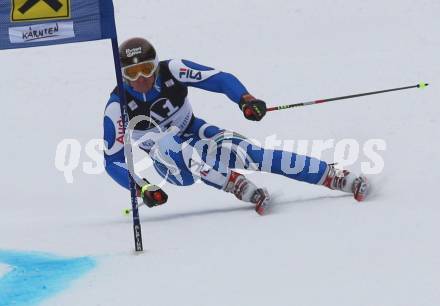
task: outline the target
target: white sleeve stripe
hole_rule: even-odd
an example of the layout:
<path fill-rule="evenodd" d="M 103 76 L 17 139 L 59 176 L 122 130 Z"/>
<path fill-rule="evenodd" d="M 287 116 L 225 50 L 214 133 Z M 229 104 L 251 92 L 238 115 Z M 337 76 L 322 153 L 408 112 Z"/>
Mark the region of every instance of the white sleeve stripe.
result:
<path fill-rule="evenodd" d="M 194 83 L 201 82 L 206 80 L 212 76 L 221 72 L 215 69 L 211 70 L 204 71 L 190 68 L 183 63 L 182 60 L 178 60 L 174 59 L 169 62 L 168 65 L 170 71 L 174 78 L 183 83 Z"/>

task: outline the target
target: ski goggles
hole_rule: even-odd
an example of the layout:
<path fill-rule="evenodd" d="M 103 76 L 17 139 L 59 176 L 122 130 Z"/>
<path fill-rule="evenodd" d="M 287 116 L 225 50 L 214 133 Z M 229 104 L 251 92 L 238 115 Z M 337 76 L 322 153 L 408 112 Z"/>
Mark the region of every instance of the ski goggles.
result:
<path fill-rule="evenodd" d="M 141 76 L 143 76 L 147 78 L 152 76 L 155 72 L 157 69 L 158 65 L 158 61 L 159 60 L 155 59 L 153 60 L 147 61 L 132 65 L 124 67 L 122 70 L 123 77 L 131 81 L 135 81 Z"/>

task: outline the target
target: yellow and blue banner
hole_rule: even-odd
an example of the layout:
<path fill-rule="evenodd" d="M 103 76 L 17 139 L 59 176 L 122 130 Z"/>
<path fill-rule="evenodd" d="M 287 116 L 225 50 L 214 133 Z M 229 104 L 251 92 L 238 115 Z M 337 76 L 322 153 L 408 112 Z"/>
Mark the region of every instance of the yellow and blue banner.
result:
<path fill-rule="evenodd" d="M 104 39 L 112 39 L 116 37 L 116 31 L 113 5 L 112 0 L 0 0 L 0 49 L 11 49 L 88 41 Z"/>

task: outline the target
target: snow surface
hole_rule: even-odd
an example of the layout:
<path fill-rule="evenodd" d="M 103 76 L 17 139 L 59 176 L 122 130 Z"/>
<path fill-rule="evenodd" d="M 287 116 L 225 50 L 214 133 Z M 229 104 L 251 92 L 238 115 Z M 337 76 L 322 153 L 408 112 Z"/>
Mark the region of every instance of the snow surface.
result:
<path fill-rule="evenodd" d="M 88 175 L 81 170 L 82 163 L 90 161 L 83 151 L 88 140 L 102 136 L 102 113 L 115 82 L 109 41 L 1 52 L 0 57 L 0 75 L 2 94 L 2 148 L 0 154 L 2 165 L 0 203 L 0 249 L 47 252 L 65 256 L 95 256 L 99 263 L 98 267 L 61 294 L 45 301 L 44 305 L 127 305 L 240 305 L 387 306 L 440 305 L 440 247 L 438 241 L 440 213 L 437 194 L 440 158 L 438 141 L 440 84 L 440 2 L 432 0 L 346 1 L 201 1 L 127 1 L 115 0 L 120 40 L 133 36 L 145 36 L 156 44 L 161 58 L 186 58 L 236 74 L 253 94 L 275 105 L 428 82 L 432 85 L 424 91 L 412 90 L 268 114 L 261 123 L 245 121 L 238 108 L 221 95 L 191 89 L 190 96 L 195 113 L 208 121 L 263 141 L 266 136 L 277 134 L 278 139 L 335 139 L 354 138 L 361 142 L 373 138 L 385 139 L 388 148 L 383 154 L 385 170 L 373 179 L 380 187 L 370 201 L 360 205 L 338 193 L 267 174 L 251 175 L 253 181 L 266 186 L 278 196 L 271 215 L 260 217 L 248 206 L 228 195 L 199 184 L 186 188 L 165 186 L 171 200 L 164 207 L 140 210 L 145 252 L 134 256 L 131 221 L 119 212 L 129 205 L 129 195 L 104 174 Z M 77 138 L 83 147 L 79 168 L 74 171 L 74 184 L 68 184 L 54 165 L 56 147 L 63 138 Z M 331 151 L 324 158 L 333 162 Z"/>

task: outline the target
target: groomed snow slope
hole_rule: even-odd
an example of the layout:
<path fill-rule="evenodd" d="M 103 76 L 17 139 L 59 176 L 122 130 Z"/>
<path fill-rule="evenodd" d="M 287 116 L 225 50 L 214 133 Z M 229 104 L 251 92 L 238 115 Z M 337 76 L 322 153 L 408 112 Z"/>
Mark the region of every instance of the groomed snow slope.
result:
<path fill-rule="evenodd" d="M 371 200 L 361 204 L 330 190 L 264 174 L 251 175 L 253 180 L 268 187 L 277 197 L 270 215 L 261 218 L 248 206 L 228 195 L 199 184 L 186 188 L 165 186 L 171 201 L 161 208 L 140 210 L 146 252 L 134 256 L 131 221 L 119 212 L 130 204 L 128 192 L 121 189 L 104 173 L 97 175 L 84 174 L 80 166 L 74 172 L 74 183 L 69 185 L 54 164 L 56 146 L 64 138 L 78 139 L 82 145 L 81 163 L 90 161 L 83 150 L 87 142 L 102 135 L 102 114 L 109 94 L 115 84 L 109 41 L 2 52 L 0 56 L 0 76 L 2 92 L 2 130 L 0 214 L 0 249 L 47 252 L 67 256 L 95 256 L 99 266 L 61 294 L 45 301 L 42 305 L 153 305 L 224 306 L 262 305 L 345 306 L 360 305 L 389 306 L 438 305 L 440 301 L 440 247 L 438 241 L 440 210 L 438 202 L 439 158 L 438 130 L 440 67 L 440 2 L 399 0 L 379 1 L 217 1 L 115 1 L 120 40 L 133 36 L 144 36 L 154 42 L 161 58 L 186 58 L 233 73 L 238 76 L 254 95 L 274 105 L 427 82 L 432 85 L 424 91 L 413 90 L 271 113 L 260 123 L 245 121 L 237 107 L 223 96 L 191 89 L 190 96 L 195 113 L 207 121 L 263 141 L 268 136 L 276 134 L 278 139 L 356 139 L 362 144 L 370 138 L 384 139 L 388 147 L 382 154 L 385 164 L 384 172 L 372 178 L 380 185 Z M 334 161 L 330 149 L 324 157 L 329 161 Z M 350 168 L 359 171 L 359 163 Z"/>

